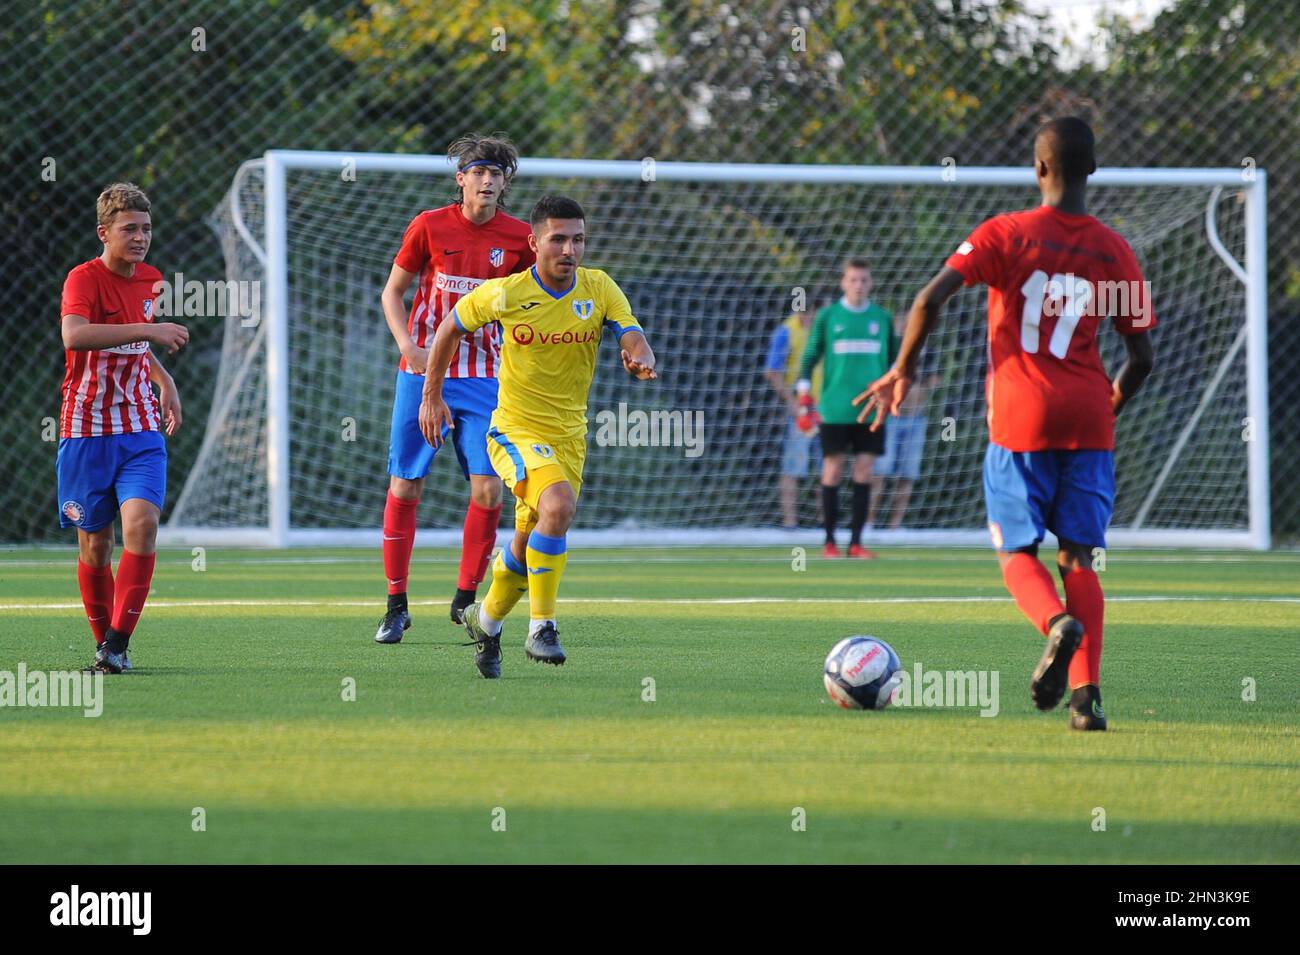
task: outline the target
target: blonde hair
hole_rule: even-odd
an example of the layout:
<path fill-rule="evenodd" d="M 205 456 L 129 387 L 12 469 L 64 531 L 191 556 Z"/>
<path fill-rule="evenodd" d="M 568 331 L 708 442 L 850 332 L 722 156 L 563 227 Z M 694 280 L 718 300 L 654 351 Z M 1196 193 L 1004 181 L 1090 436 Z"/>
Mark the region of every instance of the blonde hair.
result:
<path fill-rule="evenodd" d="M 118 213 L 129 211 L 149 212 L 151 207 L 150 201 L 144 192 L 135 184 L 127 182 L 120 182 L 109 185 L 99 196 L 96 205 L 98 225 L 108 227 Z"/>

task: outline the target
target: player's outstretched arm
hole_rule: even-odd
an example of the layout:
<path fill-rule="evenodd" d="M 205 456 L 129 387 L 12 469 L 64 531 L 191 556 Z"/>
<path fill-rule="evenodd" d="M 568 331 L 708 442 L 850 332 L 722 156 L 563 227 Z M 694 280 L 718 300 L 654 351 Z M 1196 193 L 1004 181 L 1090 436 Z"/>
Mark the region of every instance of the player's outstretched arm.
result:
<path fill-rule="evenodd" d="M 189 332 L 184 326 L 173 323 L 94 324 L 84 316 L 69 314 L 62 317 L 61 330 L 64 347 L 68 350 L 101 350 L 141 342 L 148 342 L 166 349 L 170 353 L 174 353 L 188 342 Z"/>
<path fill-rule="evenodd" d="M 159 386 L 160 394 L 159 400 L 165 432 L 169 436 L 173 435 L 182 424 L 182 408 L 177 387 L 173 378 L 153 353 L 149 355 L 151 381 Z"/>
<path fill-rule="evenodd" d="M 454 308 L 450 317 L 439 324 L 430 347 L 419 414 L 419 421 L 421 432 L 432 447 L 438 448 L 442 442 L 443 425 L 449 428 L 454 427 L 451 414 L 442 398 L 442 384 L 449 365 L 464 335 L 469 334 L 459 326 Z"/>
<path fill-rule="evenodd" d="M 918 361 L 926 339 L 937 323 L 943 306 L 964 284 L 965 278 L 960 272 L 950 266 L 944 266 L 917 295 L 912 305 L 897 358 L 888 373 L 870 384 L 853 401 L 854 406 L 863 406 L 857 420 L 863 423 L 874 409 L 879 411 L 871 427 L 873 431 L 879 430 L 888 415 L 895 414 L 902 404 L 915 377 Z"/>
<path fill-rule="evenodd" d="M 624 367 L 630 375 L 639 380 L 652 380 L 657 378 L 656 358 L 643 333 L 635 329 L 628 329 L 620 337 L 621 356 Z"/>
<path fill-rule="evenodd" d="M 1116 416 L 1125 404 L 1136 394 L 1152 371 L 1154 364 L 1154 351 L 1148 332 L 1140 332 L 1123 336 L 1126 349 L 1126 362 L 1112 383 L 1112 407 Z"/>
<path fill-rule="evenodd" d="M 424 373 L 430 350 L 416 345 L 409 332 L 404 297 L 406 292 L 416 277 L 416 273 L 407 271 L 394 263 L 381 296 L 381 302 L 386 322 L 395 341 L 410 370 L 416 373 Z"/>

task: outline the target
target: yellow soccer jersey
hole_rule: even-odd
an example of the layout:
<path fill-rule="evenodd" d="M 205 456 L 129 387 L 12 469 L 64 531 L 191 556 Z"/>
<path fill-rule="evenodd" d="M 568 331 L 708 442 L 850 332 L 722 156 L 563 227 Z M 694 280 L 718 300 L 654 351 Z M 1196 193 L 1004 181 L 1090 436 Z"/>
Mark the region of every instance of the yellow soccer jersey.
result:
<path fill-rule="evenodd" d="M 587 401 L 603 330 L 610 326 L 617 336 L 640 327 L 623 292 L 605 272 L 579 267 L 568 290 L 554 291 L 544 286 L 535 268 L 485 282 L 458 301 L 451 314 L 462 330 L 471 332 L 495 321 L 500 322 L 502 335 L 498 408 L 494 423 L 504 431 L 516 430 L 555 440 L 585 435 L 587 427 Z"/>

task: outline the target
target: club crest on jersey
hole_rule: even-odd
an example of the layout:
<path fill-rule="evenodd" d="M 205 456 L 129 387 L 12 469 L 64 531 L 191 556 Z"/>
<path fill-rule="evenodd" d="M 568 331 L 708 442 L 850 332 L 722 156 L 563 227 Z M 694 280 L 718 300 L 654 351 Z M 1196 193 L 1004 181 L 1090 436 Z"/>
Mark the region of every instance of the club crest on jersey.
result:
<path fill-rule="evenodd" d="M 575 300 L 572 305 L 574 312 L 580 320 L 586 321 L 591 316 L 594 311 L 594 300 L 590 299 Z"/>
<path fill-rule="evenodd" d="M 877 321 L 872 321 L 869 325 L 869 335 L 877 335 L 879 331 L 879 325 Z"/>
<path fill-rule="evenodd" d="M 154 303 L 152 299 L 145 299 L 143 303 L 143 313 L 146 321 L 151 320 Z"/>
<path fill-rule="evenodd" d="M 504 250 L 501 248 L 490 248 L 489 255 L 489 260 L 492 267 L 500 267 L 504 259 Z"/>
<path fill-rule="evenodd" d="M 83 521 L 85 516 L 84 508 L 77 502 L 70 500 L 62 504 L 62 512 L 72 523 L 80 525 Z"/>
<path fill-rule="evenodd" d="M 553 450 L 548 445 L 537 443 L 531 444 L 531 448 L 538 456 L 545 458 L 549 458 L 553 456 Z"/>

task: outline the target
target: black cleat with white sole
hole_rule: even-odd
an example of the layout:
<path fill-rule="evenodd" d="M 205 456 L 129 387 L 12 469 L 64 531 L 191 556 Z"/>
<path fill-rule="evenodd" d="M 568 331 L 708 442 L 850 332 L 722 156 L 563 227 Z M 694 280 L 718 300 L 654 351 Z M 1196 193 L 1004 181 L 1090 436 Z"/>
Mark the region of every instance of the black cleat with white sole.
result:
<path fill-rule="evenodd" d="M 1034 671 L 1031 686 L 1031 698 L 1038 709 L 1044 711 L 1052 710 L 1058 705 L 1067 688 L 1069 662 L 1084 637 L 1084 628 L 1081 622 L 1069 614 L 1060 614 L 1051 621 L 1043 654 Z"/>
<path fill-rule="evenodd" d="M 408 611 L 404 608 L 389 610 L 381 620 L 374 638 L 377 643 L 386 644 L 395 644 L 400 642 L 405 631 L 410 629 L 412 622 Z"/>
<path fill-rule="evenodd" d="M 123 643 L 121 638 L 111 633 L 98 646 L 92 664 L 87 667 L 84 672 L 95 673 L 120 674 L 133 668 L 127 652 L 127 648 Z"/>
<path fill-rule="evenodd" d="M 462 618 L 468 634 L 476 647 L 475 664 L 481 675 L 486 679 L 496 679 L 500 677 L 502 657 L 500 645 L 500 634 L 491 637 L 482 627 L 479 617 L 480 604 L 474 603 L 465 608 Z"/>

